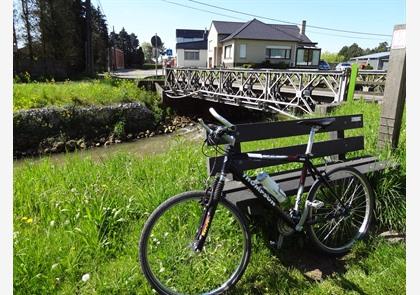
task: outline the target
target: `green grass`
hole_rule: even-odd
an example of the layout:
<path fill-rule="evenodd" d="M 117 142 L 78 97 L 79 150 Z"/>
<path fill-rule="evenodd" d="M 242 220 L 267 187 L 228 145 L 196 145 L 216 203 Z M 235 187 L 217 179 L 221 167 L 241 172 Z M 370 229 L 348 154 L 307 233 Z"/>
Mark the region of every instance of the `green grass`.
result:
<path fill-rule="evenodd" d="M 139 234 L 147 217 L 163 201 L 171 196 L 188 190 L 203 189 L 206 176 L 205 159 L 198 144 L 177 138 L 177 143 L 165 154 L 139 158 L 130 154 L 116 154 L 101 161 L 86 160 L 75 154 L 68 155 L 63 163 L 55 163 L 47 158 L 35 163 L 29 160 L 14 169 L 14 290 L 16 294 L 153 294 L 140 271 L 137 260 L 137 246 Z M 321 268 L 316 264 L 310 265 L 311 261 L 325 261 L 321 259 L 301 259 L 296 253 L 295 239 L 290 240 L 291 245 L 276 255 L 269 250 L 260 235 L 253 235 L 251 262 L 244 276 L 232 293 L 241 294 L 405 294 L 405 243 L 391 245 L 378 238 L 359 243 L 344 260 L 332 260 L 333 267 L 323 275 L 322 281 L 314 281 L 306 276 L 306 271 Z M 376 136 L 379 105 L 351 103 L 342 108 L 336 113 L 364 113 L 366 144 L 367 153 L 373 152 L 383 157 L 387 157 L 376 150 L 372 137 Z M 250 143 L 246 148 L 253 150 L 277 144 L 271 141 L 263 143 Z M 304 143 L 307 139 L 303 137 L 280 142 L 282 145 Z M 403 161 L 402 156 L 405 152 L 405 142 L 403 150 L 392 156 Z M 81 279 L 85 273 L 90 273 L 90 280 L 84 283 Z M 293 263 L 290 258 L 294 252 L 297 263 Z M 405 214 L 405 208 L 397 215 Z M 393 201 L 390 197 L 381 197 Z M 301 253 L 308 253 L 304 248 Z"/>
<path fill-rule="evenodd" d="M 152 100 L 157 100 L 157 94 L 139 89 L 135 81 L 112 79 L 107 78 L 100 80 L 90 80 L 75 82 L 70 81 L 64 82 L 44 82 L 14 83 L 13 90 L 13 111 L 25 109 L 38 108 L 52 106 L 77 105 L 85 106 L 90 105 L 106 105 L 114 103 L 129 102 L 138 101 L 148 103 Z"/>

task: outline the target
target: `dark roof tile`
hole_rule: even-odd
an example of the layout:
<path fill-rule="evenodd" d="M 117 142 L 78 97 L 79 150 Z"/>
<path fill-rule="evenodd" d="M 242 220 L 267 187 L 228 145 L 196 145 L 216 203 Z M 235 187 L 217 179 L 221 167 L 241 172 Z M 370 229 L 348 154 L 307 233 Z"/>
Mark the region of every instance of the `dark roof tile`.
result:
<path fill-rule="evenodd" d="M 176 37 L 191 38 L 203 38 L 204 34 L 205 31 L 203 30 L 184 29 L 176 29 Z"/>
<path fill-rule="evenodd" d="M 256 19 L 246 22 L 231 22 L 213 21 L 214 26 L 219 34 L 229 35 L 221 41 L 225 41 L 236 38 L 239 39 L 272 40 L 295 41 L 305 43 L 313 43 L 305 34 L 300 34 L 300 30 L 298 26 L 294 25 L 268 24 L 262 22 Z"/>

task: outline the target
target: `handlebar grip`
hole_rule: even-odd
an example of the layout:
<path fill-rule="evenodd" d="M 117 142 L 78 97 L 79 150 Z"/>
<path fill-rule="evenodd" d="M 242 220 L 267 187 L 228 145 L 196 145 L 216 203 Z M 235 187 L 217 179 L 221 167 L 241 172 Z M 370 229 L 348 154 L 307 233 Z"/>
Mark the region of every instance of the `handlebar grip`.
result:
<path fill-rule="evenodd" d="M 217 120 L 225 126 L 227 127 L 231 127 L 234 125 L 231 123 L 223 117 L 217 113 L 214 109 L 215 108 L 210 108 L 209 110 L 210 112 L 216 120 Z"/>

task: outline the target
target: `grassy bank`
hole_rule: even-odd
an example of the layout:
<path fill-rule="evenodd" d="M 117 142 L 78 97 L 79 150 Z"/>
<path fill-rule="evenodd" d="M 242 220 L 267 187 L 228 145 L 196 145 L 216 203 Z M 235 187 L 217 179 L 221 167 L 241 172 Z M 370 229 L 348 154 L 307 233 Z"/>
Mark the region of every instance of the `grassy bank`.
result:
<path fill-rule="evenodd" d="M 170 196 L 187 190 L 202 189 L 206 177 L 205 158 L 201 153 L 200 145 L 178 139 L 178 143 L 165 154 L 140 158 L 129 154 L 117 154 L 101 161 L 83 160 L 77 155 L 69 155 L 64 163 L 57 164 L 47 159 L 36 163 L 29 161 L 14 169 L 14 289 L 17 294 L 93 294 L 153 294 L 139 269 L 137 261 L 137 244 L 139 234 L 146 219 L 156 206 Z M 400 294 L 405 292 L 405 243 L 392 245 L 378 238 L 359 243 L 345 259 L 329 259 L 329 265 L 325 268 L 313 262 L 316 257 L 301 257 L 295 254 L 296 262 L 290 259 L 296 251 L 296 244 L 291 239 L 291 245 L 275 255 L 269 251 L 260 235 L 253 237 L 253 252 L 249 267 L 233 293 L 238 294 L 347 294 L 351 292 L 358 294 Z M 363 113 L 366 127 L 360 132 L 366 135 L 366 153 L 374 152 L 386 158 L 386 152 L 377 152 L 374 146 L 379 116 L 379 106 L 371 104 L 351 103 L 338 110 L 337 114 Z M 266 147 L 306 142 L 306 136 L 275 142 L 249 143 L 246 148 L 252 150 Z M 395 157 L 405 164 L 405 142 Z M 310 275 L 318 269 L 322 271 L 321 279 L 315 279 Z M 82 275 L 90 273 L 90 280 L 83 282 Z M 392 200 L 390 196 L 380 195 L 381 200 Z M 404 175 L 402 167 L 397 174 Z M 405 210 L 396 214 L 405 216 Z"/>
<path fill-rule="evenodd" d="M 101 80 L 90 80 L 74 82 L 70 81 L 64 82 L 46 82 L 14 83 L 13 90 L 13 107 L 14 111 L 23 109 L 38 108 L 52 106 L 75 105 L 106 105 L 115 103 L 140 101 L 148 104 L 153 104 L 159 97 L 153 92 L 149 92 L 138 88 L 135 81 L 105 78 Z"/>

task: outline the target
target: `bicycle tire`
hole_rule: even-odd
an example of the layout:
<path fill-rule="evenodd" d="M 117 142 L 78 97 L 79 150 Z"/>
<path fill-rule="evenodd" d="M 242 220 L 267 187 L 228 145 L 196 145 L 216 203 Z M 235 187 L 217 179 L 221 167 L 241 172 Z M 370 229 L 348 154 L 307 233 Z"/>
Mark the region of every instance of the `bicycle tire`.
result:
<path fill-rule="evenodd" d="M 316 200 L 324 202 L 324 206 L 318 209 L 310 207 L 308 216 L 308 220 L 318 220 L 308 226 L 309 237 L 318 250 L 328 254 L 343 254 L 348 252 L 352 247 L 356 241 L 362 239 L 368 231 L 373 212 L 374 202 L 374 196 L 373 191 L 366 177 L 353 167 L 341 167 L 332 170 L 326 174 L 329 184 L 337 195 L 345 205 L 349 205 L 347 213 L 342 212 L 343 208 L 337 200 L 324 192 L 325 184 L 319 179 L 314 183 L 309 192 L 308 200 L 312 202 Z M 328 217 L 323 224 L 322 223 L 323 217 Z M 330 217 L 336 213 L 338 215 L 333 218 Z M 345 196 L 349 196 L 348 200 Z"/>
<path fill-rule="evenodd" d="M 139 260 L 141 268 L 147 280 L 156 291 L 161 294 L 219 294 L 226 291 L 236 283 L 243 274 L 249 261 L 251 246 L 249 230 L 245 219 L 238 209 L 225 199 L 220 200 L 209 231 L 203 250 L 199 253 L 194 252 L 191 246 L 198 228 L 204 206 L 203 199 L 207 195 L 202 191 L 192 191 L 177 195 L 165 201 L 151 214 L 145 224 L 139 240 Z"/>

